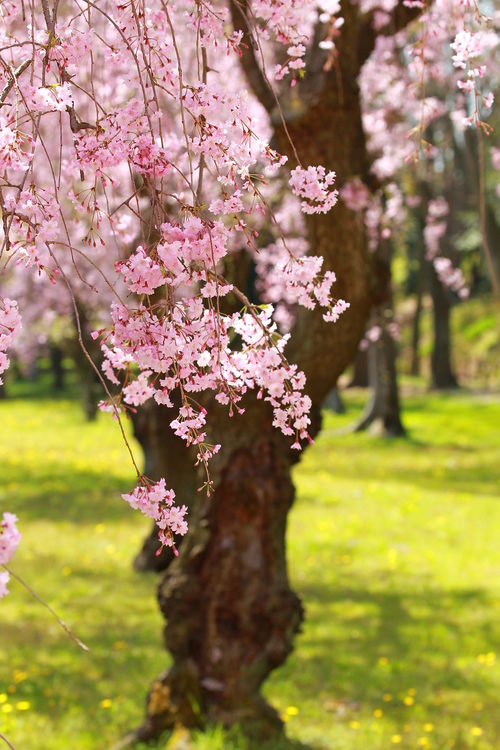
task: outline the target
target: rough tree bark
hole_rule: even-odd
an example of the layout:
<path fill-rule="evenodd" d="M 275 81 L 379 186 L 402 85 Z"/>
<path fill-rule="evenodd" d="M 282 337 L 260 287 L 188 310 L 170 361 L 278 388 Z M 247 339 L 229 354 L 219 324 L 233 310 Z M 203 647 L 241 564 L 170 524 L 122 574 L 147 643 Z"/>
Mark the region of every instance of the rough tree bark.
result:
<path fill-rule="evenodd" d="M 295 494 L 289 470 L 297 456 L 274 427 L 268 405 L 249 396 L 244 415 L 229 419 L 225 411 L 217 406 L 211 413 L 210 440 L 224 445 L 213 466 L 214 494 L 208 501 L 200 497 L 190 504 L 190 531 L 159 585 L 158 598 L 165 621 L 165 642 L 173 658 L 173 666 L 155 681 L 148 695 L 145 721 L 130 739 L 150 739 L 179 723 L 191 727 L 219 721 L 226 725 L 239 724 L 263 737 L 282 731 L 277 713 L 261 698 L 260 689 L 269 672 L 285 661 L 303 617 L 301 603 L 288 584 L 285 550 L 286 519 Z M 336 171 L 341 181 L 369 174 L 357 79 L 362 64 L 372 50 L 374 39 L 369 18 L 360 16 L 357 5 L 345 2 L 341 11 L 346 21 L 339 45 L 340 67 L 327 73 L 322 72 L 326 55 L 316 49 L 309 63 L 309 76 L 281 103 L 289 131 L 304 164 L 321 164 Z M 319 408 L 326 395 L 354 356 L 366 324 L 370 303 L 369 268 L 363 223 L 340 202 L 330 214 L 307 217 L 307 229 L 312 253 L 324 256 L 327 269 L 334 269 L 337 276 L 336 293 L 352 304 L 336 325 L 323 323 L 321 311 L 300 311 L 286 355 L 307 374 L 307 391 L 314 403 L 312 435 L 320 428 Z M 142 435 L 155 444 L 147 450 L 153 476 L 164 472 L 177 491 L 180 502 L 190 501 L 194 495 L 191 463 L 183 446 L 173 455 L 174 438 L 168 433 L 169 414 L 160 409 Z M 294 156 L 276 110 L 275 103 L 258 66 L 253 45 L 249 42 L 241 60 L 250 85 L 270 114 L 278 147 L 295 164 Z M 241 3 L 233 7 L 233 24 L 248 34 Z M 399 5 L 392 21 L 391 33 L 402 24 Z"/>

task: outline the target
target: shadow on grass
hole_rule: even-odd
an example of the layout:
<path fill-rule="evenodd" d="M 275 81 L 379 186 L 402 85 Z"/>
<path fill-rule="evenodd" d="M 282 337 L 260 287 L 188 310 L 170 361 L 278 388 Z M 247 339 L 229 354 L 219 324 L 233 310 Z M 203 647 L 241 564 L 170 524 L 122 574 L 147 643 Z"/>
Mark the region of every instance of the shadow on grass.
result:
<path fill-rule="evenodd" d="M 283 736 L 265 740 L 261 738 L 248 736 L 245 732 L 238 727 L 226 729 L 219 725 L 205 728 L 205 730 L 190 731 L 180 728 L 165 732 L 156 740 L 146 744 L 142 742 L 134 742 L 132 738 L 118 743 L 105 750 L 121 750 L 126 747 L 135 750 L 323 750 L 323 746 L 308 744 Z"/>
<path fill-rule="evenodd" d="M 278 689 L 281 678 L 284 682 L 296 675 L 296 684 L 302 695 L 313 701 L 315 693 L 326 693 L 341 706 L 361 706 L 371 712 L 383 706 L 385 714 L 397 718 L 405 708 L 404 699 L 410 689 L 418 688 L 415 702 L 425 706 L 426 721 L 438 721 L 443 709 L 434 699 L 441 694 L 455 695 L 458 703 L 472 694 L 480 695 L 500 736 L 500 707 L 496 677 L 479 665 L 476 658 L 478 653 L 497 652 L 500 648 L 500 631 L 495 606 L 498 602 L 480 588 L 456 589 L 439 589 L 422 578 L 413 581 L 411 590 L 370 592 L 368 580 L 365 587 L 358 576 L 355 580 L 361 587 L 313 584 L 300 586 L 300 593 L 310 605 L 306 611 L 307 626 L 290 661 L 275 678 Z M 383 696 L 389 696 L 387 704 Z"/>
<path fill-rule="evenodd" d="M 22 472 L 22 493 L 15 496 L 15 512 L 24 519 L 31 521 L 63 521 L 68 523 L 91 524 L 100 521 L 116 521 L 125 519 L 124 505 L 119 494 L 130 490 L 130 481 L 125 474 L 123 478 L 103 471 L 78 470 L 63 462 L 40 461 L 35 467 L 32 463 L 20 469 L 18 464 L 6 463 L 2 468 L 2 485 L 19 485 Z"/>

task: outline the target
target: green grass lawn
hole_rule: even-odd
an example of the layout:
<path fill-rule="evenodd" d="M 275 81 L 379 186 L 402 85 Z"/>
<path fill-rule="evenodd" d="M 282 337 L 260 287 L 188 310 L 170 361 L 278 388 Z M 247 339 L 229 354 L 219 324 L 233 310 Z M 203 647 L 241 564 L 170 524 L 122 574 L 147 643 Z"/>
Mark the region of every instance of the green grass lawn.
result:
<path fill-rule="evenodd" d="M 287 736 L 319 750 L 446 750 L 499 750 L 500 742 L 500 399 L 460 393 L 453 395 L 416 395 L 405 400 L 405 419 L 410 438 L 387 441 L 367 435 L 339 435 L 337 430 L 357 417 L 363 396 L 349 394 L 347 415 L 326 415 L 323 434 L 294 472 L 299 494 L 290 519 L 289 552 L 292 584 L 305 601 L 307 619 L 290 660 L 267 682 L 266 695 L 287 721 Z M 169 662 L 161 643 L 162 622 L 155 605 L 156 576 L 133 573 L 130 563 L 149 524 L 125 505 L 118 494 L 131 488 L 135 479 L 114 421 L 102 415 L 95 424 L 85 423 L 76 401 L 45 398 L 34 400 L 24 396 L 0 403 L 0 509 L 18 513 L 23 540 L 12 566 L 48 601 L 90 647 L 90 654 L 81 653 L 48 614 L 13 580 L 10 595 L 0 602 L 0 728 L 19 750 L 106 750 L 141 719 L 145 696 L 151 681 Z M 245 745 L 216 731 L 195 741 L 196 750 L 231 750 Z"/>

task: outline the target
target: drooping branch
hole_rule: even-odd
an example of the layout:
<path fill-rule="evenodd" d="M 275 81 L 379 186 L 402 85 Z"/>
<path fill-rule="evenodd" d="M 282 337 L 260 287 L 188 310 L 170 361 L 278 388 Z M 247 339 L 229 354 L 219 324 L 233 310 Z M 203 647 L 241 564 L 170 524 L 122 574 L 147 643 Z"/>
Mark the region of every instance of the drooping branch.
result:
<path fill-rule="evenodd" d="M 254 94 L 269 114 L 276 108 L 276 100 L 258 61 L 258 54 L 259 47 L 252 30 L 252 22 L 249 17 L 247 0 L 230 0 L 230 8 L 233 26 L 235 31 L 243 33 L 243 43 L 241 49 L 241 65 L 248 82 Z"/>

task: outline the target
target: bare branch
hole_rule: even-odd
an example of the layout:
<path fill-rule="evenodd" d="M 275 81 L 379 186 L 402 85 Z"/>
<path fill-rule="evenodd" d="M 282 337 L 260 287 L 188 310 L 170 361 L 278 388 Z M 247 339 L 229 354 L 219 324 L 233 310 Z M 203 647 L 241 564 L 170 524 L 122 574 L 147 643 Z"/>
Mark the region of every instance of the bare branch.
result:
<path fill-rule="evenodd" d="M 69 114 L 70 128 L 73 133 L 77 133 L 81 130 L 89 129 L 96 130 L 96 126 L 84 121 L 80 121 L 77 116 L 73 105 L 66 107 L 66 110 Z"/>
<path fill-rule="evenodd" d="M 18 77 L 31 65 L 32 59 L 30 58 L 22 62 L 15 71 L 12 71 L 12 75 L 8 80 L 1 93 L 0 94 L 0 107 L 4 103 L 10 91 L 14 85 Z"/>

